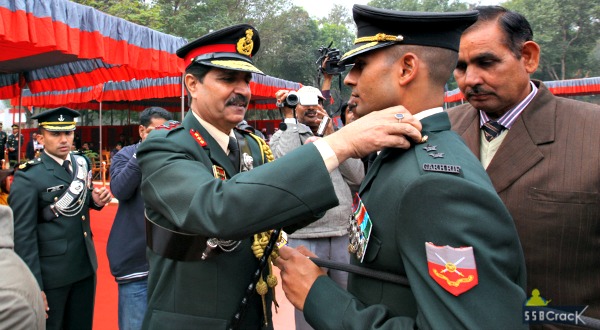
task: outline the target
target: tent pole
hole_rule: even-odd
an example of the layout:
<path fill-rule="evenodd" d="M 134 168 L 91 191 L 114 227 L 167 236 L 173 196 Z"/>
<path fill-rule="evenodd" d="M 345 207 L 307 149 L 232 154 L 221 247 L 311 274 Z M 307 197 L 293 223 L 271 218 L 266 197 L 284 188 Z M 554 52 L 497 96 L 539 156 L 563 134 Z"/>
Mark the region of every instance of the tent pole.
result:
<path fill-rule="evenodd" d="M 100 100 L 99 107 L 99 147 L 99 152 L 101 155 L 103 145 L 102 140 L 103 142 L 102 129 L 102 100 Z"/>
<path fill-rule="evenodd" d="M 17 147 L 17 162 L 15 165 L 15 167 L 19 165 L 21 160 L 21 145 L 23 141 L 21 141 L 21 119 L 22 103 L 22 99 L 23 87 L 21 87 L 19 93 L 19 101 L 18 120 L 19 122 L 18 127 L 18 131 L 17 136 L 18 140 Z"/>
<path fill-rule="evenodd" d="M 184 82 L 185 72 L 182 76 L 181 83 L 181 122 L 183 122 L 184 116 L 184 106 L 185 99 L 184 86 Z"/>

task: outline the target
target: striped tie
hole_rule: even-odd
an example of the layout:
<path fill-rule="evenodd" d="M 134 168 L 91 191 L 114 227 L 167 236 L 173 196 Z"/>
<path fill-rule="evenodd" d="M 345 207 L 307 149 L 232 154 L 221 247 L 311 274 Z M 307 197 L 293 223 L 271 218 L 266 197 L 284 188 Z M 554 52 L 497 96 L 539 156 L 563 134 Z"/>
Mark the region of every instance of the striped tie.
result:
<path fill-rule="evenodd" d="M 492 141 L 495 138 L 501 133 L 504 128 L 502 125 L 495 121 L 487 121 L 482 127 L 483 132 L 485 137 L 488 142 Z"/>

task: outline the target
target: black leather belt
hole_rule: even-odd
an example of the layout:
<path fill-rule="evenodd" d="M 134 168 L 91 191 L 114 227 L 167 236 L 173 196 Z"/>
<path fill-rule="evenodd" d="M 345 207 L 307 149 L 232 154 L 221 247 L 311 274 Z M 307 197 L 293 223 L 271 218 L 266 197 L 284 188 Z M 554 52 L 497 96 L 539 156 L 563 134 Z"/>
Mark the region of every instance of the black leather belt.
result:
<path fill-rule="evenodd" d="M 178 261 L 201 261 L 203 252 L 206 248 L 206 238 L 200 235 L 183 233 L 174 231 L 161 226 L 157 224 L 146 217 L 146 239 L 147 245 L 153 252 L 166 258 Z"/>

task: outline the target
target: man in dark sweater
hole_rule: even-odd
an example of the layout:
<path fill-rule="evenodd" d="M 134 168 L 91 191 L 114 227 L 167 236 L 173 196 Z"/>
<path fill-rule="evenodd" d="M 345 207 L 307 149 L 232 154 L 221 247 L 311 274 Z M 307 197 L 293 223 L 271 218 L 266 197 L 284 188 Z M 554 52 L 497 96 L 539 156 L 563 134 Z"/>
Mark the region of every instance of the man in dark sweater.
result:
<path fill-rule="evenodd" d="M 136 159 L 136 151 L 140 143 L 124 147 L 113 156 L 110 169 L 110 187 L 113 194 L 119 201 L 119 207 L 108 239 L 107 250 L 111 271 L 118 284 L 119 298 L 118 313 L 120 330 L 131 329 L 140 329 L 147 304 L 147 292 L 148 262 L 145 255 L 146 249 L 144 214 L 144 204 L 140 189 L 142 175 Z M 166 122 L 172 119 L 171 114 L 161 107 L 151 107 L 144 110 L 140 115 L 139 133 L 142 143 L 150 131 Z"/>

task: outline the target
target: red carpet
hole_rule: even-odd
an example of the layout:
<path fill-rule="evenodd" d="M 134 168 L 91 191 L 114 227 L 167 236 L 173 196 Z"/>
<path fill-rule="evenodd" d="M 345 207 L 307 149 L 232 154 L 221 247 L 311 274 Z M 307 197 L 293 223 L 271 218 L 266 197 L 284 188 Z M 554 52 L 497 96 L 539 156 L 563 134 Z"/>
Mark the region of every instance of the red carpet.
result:
<path fill-rule="evenodd" d="M 90 210 L 91 221 L 98 261 L 97 282 L 94 318 L 94 330 L 118 330 L 118 294 L 117 285 L 114 278 L 111 274 L 106 253 L 106 246 L 111 227 L 118 207 L 117 203 L 110 203 L 100 211 Z M 273 309 L 274 320 L 273 320 L 275 329 L 294 329 L 294 309 L 285 296 L 279 283 L 276 294 L 280 307 L 276 315 Z M 274 267 L 275 274 L 279 279 L 278 269 Z"/>
<path fill-rule="evenodd" d="M 109 234 L 118 206 L 112 203 L 104 207 L 101 211 L 90 210 L 92 230 L 94 234 L 94 241 L 98 259 L 97 282 L 94 317 L 94 329 L 101 330 L 118 330 L 118 294 L 117 285 L 110 271 L 106 251 L 106 246 Z"/>

